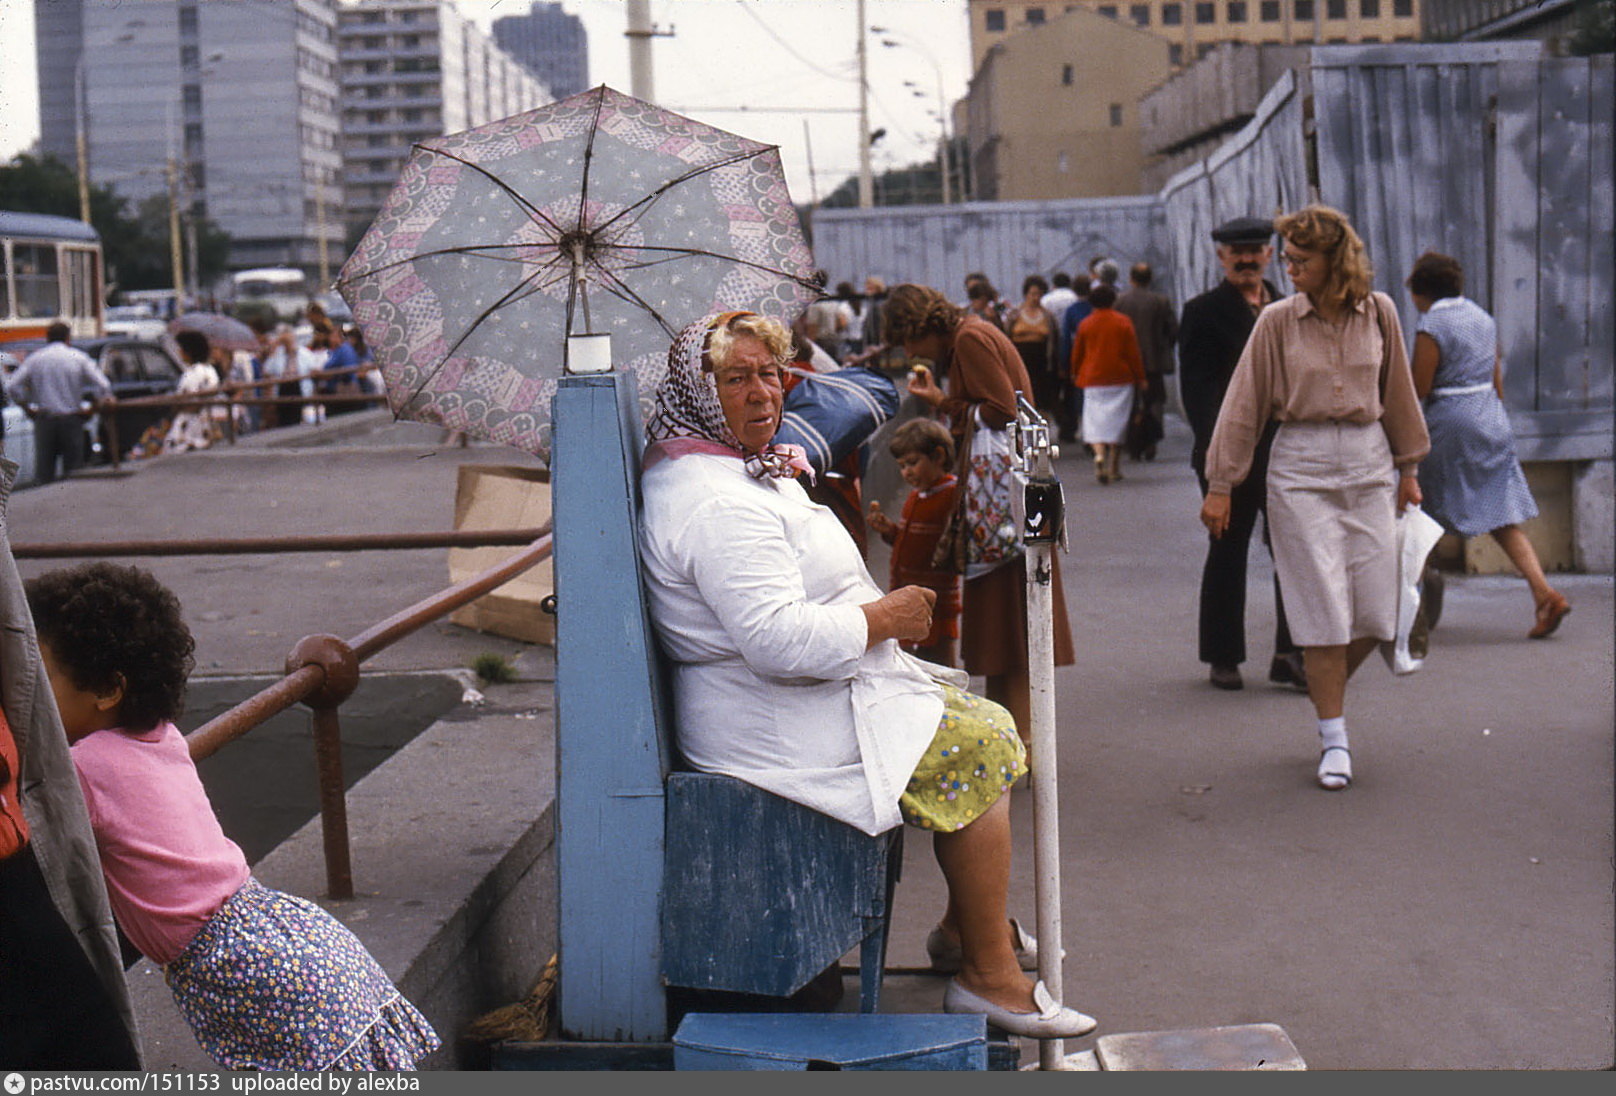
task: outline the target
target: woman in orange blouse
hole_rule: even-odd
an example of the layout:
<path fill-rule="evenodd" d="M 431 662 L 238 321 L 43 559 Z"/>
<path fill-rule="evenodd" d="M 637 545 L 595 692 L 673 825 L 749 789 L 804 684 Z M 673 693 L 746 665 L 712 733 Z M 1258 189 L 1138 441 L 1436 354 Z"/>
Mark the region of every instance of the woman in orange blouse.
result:
<path fill-rule="evenodd" d="M 1084 442 L 1093 448 L 1097 479 L 1103 485 L 1122 478 L 1119 467 L 1121 449 L 1134 408 L 1136 393 L 1144 394 L 1148 384 L 1132 320 L 1114 309 L 1116 290 L 1104 282 L 1092 290 L 1088 299 L 1093 311 L 1077 326 L 1071 354 L 1072 383 L 1083 390 L 1082 435 Z"/>
<path fill-rule="evenodd" d="M 1370 269 L 1361 240 L 1343 214 L 1327 207 L 1311 206 L 1277 221 L 1295 294 L 1263 309 L 1233 375 L 1206 456 L 1208 488 L 1200 516 L 1213 537 L 1220 537 L 1229 524 L 1229 492 L 1247 476 L 1258 439 L 1269 419 L 1278 421 L 1267 477 L 1267 510 L 1276 570 L 1294 640 L 1303 648 L 1308 688 L 1317 715 L 1321 749 L 1316 781 L 1327 790 L 1344 789 L 1353 777 L 1344 713 L 1345 683 L 1378 643 L 1394 639 L 1396 618 L 1395 513 L 1421 502 L 1416 468 L 1430 447 L 1395 307 L 1385 294 L 1371 292 Z"/>

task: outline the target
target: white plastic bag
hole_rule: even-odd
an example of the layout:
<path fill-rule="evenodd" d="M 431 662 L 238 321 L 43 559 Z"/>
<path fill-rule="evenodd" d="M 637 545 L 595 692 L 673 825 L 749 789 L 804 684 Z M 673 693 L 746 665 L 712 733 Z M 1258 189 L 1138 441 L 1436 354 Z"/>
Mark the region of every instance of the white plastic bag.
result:
<path fill-rule="evenodd" d="M 1443 534 L 1443 526 L 1418 507 L 1410 507 L 1397 517 L 1396 526 L 1398 568 L 1397 589 L 1397 628 L 1395 642 L 1382 642 L 1380 650 L 1393 674 L 1406 675 L 1418 671 L 1425 660 L 1411 656 L 1409 642 L 1420 604 L 1420 584 L 1427 558 Z"/>

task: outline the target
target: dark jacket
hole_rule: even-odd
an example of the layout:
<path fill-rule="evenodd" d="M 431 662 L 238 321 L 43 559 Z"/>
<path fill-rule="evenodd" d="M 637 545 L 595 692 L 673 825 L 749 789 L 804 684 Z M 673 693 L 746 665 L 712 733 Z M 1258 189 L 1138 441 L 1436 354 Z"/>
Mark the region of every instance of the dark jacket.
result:
<path fill-rule="evenodd" d="M 1194 434 L 1192 464 L 1198 475 L 1203 472 L 1205 455 L 1230 380 L 1257 318 L 1237 287 L 1225 279 L 1211 290 L 1186 302 L 1179 327 L 1178 351 L 1181 395 L 1185 413 Z M 1271 301 L 1280 299 L 1276 286 L 1264 280 Z M 1261 465 L 1266 467 L 1266 441 L 1261 447 Z M 1260 471 L 1254 462 L 1253 473 Z"/>
<path fill-rule="evenodd" d="M 30 832 L 30 845 L 54 905 L 105 986 L 107 997 L 133 1042 L 135 1029 L 113 919 L 108 905 L 98 852 L 47 674 L 43 666 L 24 589 L 12 556 L 4 513 L 17 472 L 16 463 L 0 459 L 0 700 L 21 756 L 19 795 Z"/>

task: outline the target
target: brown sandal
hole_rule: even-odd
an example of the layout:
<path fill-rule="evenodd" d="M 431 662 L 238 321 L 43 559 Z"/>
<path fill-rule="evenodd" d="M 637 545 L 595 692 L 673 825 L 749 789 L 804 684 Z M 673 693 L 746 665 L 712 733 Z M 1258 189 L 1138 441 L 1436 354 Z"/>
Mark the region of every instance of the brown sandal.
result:
<path fill-rule="evenodd" d="M 1549 598 L 1538 604 L 1536 611 L 1536 622 L 1528 634 L 1529 638 L 1538 639 L 1545 638 L 1556 630 L 1565 616 L 1571 611 L 1571 605 L 1564 596 L 1556 592 Z"/>

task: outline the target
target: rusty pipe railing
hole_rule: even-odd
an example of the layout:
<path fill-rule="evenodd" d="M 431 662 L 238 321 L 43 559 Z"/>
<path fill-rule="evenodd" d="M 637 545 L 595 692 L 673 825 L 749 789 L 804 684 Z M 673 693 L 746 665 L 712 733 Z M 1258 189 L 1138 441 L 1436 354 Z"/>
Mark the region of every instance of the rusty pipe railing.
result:
<path fill-rule="evenodd" d="M 20 559 L 93 558 L 257 554 L 486 547 L 527 545 L 547 532 L 547 527 L 507 530 L 462 530 L 420 533 L 313 535 L 243 538 L 194 538 L 175 540 L 70 542 L 46 544 L 14 544 L 13 557 Z"/>
<path fill-rule="evenodd" d="M 500 586 L 549 557 L 553 538 L 548 528 L 522 551 L 376 624 L 347 641 L 331 635 L 309 635 L 295 644 L 286 661 L 286 676 L 186 736 L 190 757 L 201 761 L 270 718 L 300 702 L 309 704 L 313 714 L 328 895 L 332 900 L 354 897 L 340 744 L 341 738 L 338 709 L 360 682 L 360 663 L 430 622 Z"/>

